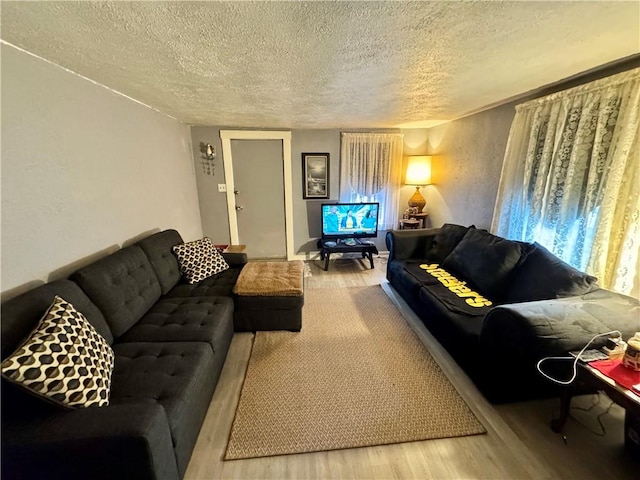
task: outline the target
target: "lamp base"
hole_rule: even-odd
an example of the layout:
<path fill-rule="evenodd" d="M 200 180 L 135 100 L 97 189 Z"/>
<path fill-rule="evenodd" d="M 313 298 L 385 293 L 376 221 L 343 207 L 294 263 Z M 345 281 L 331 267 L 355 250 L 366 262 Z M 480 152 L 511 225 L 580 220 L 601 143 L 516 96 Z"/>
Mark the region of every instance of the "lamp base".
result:
<path fill-rule="evenodd" d="M 416 190 L 412 196 L 408 201 L 409 207 L 417 208 L 418 212 L 416 213 L 421 213 L 426 204 L 426 200 L 425 199 L 420 192 L 420 186 L 416 186 Z"/>

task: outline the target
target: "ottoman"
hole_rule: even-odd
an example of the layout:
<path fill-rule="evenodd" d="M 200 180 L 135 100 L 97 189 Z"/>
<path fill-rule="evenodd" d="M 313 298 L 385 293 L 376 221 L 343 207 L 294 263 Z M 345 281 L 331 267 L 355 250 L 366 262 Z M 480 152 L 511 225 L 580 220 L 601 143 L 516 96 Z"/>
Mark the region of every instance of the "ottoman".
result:
<path fill-rule="evenodd" d="M 300 331 L 302 320 L 302 307 L 304 303 L 303 268 L 303 261 L 292 261 L 290 262 L 248 262 L 243 268 L 233 289 L 234 297 L 234 330 L 238 332 L 245 331 L 283 330 Z"/>

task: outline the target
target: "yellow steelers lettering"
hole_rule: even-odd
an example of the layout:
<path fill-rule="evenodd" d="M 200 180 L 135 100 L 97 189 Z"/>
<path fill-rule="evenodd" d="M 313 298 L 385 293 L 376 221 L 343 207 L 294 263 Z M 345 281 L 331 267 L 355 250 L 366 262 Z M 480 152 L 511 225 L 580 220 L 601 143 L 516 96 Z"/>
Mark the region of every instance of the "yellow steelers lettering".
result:
<path fill-rule="evenodd" d="M 469 298 L 464 301 L 472 307 L 476 307 L 491 306 L 492 302 L 488 300 L 481 296 L 478 296 L 473 299 Z"/>
<path fill-rule="evenodd" d="M 462 298 L 473 297 L 478 297 L 479 295 L 478 293 L 471 290 L 468 291 L 470 292 L 462 292 L 458 293 L 454 292 L 452 293 L 456 293 L 456 295 Z"/>
<path fill-rule="evenodd" d="M 466 286 L 466 282 L 462 282 L 445 270 L 440 268 L 439 269 L 439 264 L 421 264 L 420 268 L 439 280 L 443 285 L 460 298 L 466 298 L 465 302 L 472 307 L 478 307 L 491 306 L 492 302 L 473 290 Z"/>
<path fill-rule="evenodd" d="M 450 291 L 457 294 L 462 293 L 467 293 L 471 292 L 471 289 L 463 285 L 460 285 L 450 288 Z"/>
<path fill-rule="evenodd" d="M 430 270 L 429 272 L 431 275 L 437 278 L 440 278 L 445 276 L 449 276 L 448 272 L 445 271 L 441 269 Z"/>
<path fill-rule="evenodd" d="M 466 282 L 461 282 L 457 279 L 454 277 L 448 277 L 446 283 L 442 282 L 443 284 L 453 291 L 452 289 L 457 287 L 466 285 Z"/>
<path fill-rule="evenodd" d="M 456 280 L 455 278 L 448 276 L 450 277 L 439 278 L 439 281 L 445 286 L 449 288 L 450 287 L 454 284 L 455 284 Z"/>
<path fill-rule="evenodd" d="M 439 266 L 439 264 L 422 264 L 421 263 L 420 268 L 424 269 L 428 271 L 429 270 L 437 269 Z"/>

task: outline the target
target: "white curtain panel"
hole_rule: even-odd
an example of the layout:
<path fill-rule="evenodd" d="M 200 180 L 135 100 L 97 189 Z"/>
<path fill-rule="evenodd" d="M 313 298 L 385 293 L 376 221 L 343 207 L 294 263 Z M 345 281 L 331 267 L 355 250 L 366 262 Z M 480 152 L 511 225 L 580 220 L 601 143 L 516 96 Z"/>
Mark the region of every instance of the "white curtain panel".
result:
<path fill-rule="evenodd" d="M 640 103 L 640 68 L 518 105 L 509 135 L 491 231 L 508 238 L 526 241 L 537 241 L 567 262 L 598 277 L 600 285 L 627 294 L 638 295 L 638 271 L 640 232 L 640 162 L 639 153 Z"/>
<path fill-rule="evenodd" d="M 402 176 L 403 134 L 371 133 L 342 133 L 341 152 L 340 201 L 355 202 L 380 202 L 381 206 L 379 222 L 379 229 L 394 229 L 398 221 L 399 201 L 399 192 Z"/>

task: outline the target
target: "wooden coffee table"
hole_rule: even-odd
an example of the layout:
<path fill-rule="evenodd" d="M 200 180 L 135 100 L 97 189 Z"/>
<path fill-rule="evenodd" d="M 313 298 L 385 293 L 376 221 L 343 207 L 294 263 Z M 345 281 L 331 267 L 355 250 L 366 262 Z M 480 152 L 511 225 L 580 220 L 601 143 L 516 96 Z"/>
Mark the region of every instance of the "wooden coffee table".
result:
<path fill-rule="evenodd" d="M 563 431 L 569 414 L 571 401 L 572 397 L 578 392 L 588 389 L 594 389 L 604 391 L 611 400 L 625 409 L 625 440 L 629 439 L 627 430 L 631 423 L 636 423 L 640 417 L 640 393 L 631 390 L 618 383 L 587 363 L 578 362 L 577 367 L 577 376 L 575 381 L 563 389 L 561 396 L 561 408 L 559 418 L 551 420 L 551 427 L 554 432 L 562 434 L 566 443 L 566 438 Z M 631 450 L 639 447 L 626 443 Z"/>

